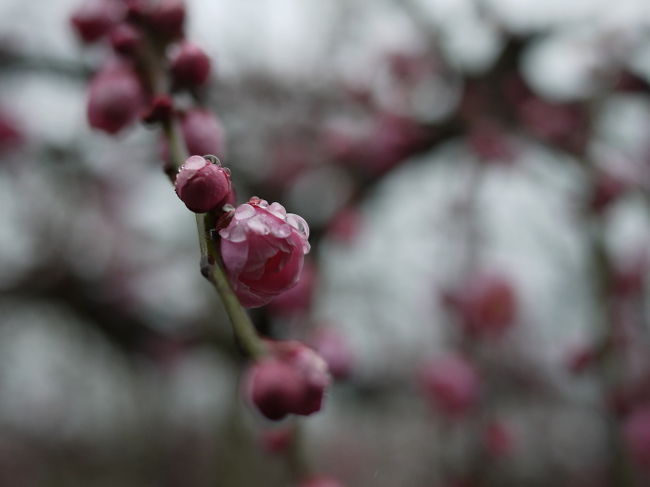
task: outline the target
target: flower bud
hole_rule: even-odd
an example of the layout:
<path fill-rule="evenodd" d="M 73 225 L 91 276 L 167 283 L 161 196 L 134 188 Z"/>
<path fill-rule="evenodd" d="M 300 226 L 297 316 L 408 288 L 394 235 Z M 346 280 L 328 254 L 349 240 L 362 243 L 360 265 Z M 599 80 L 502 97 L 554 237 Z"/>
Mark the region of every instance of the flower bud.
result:
<path fill-rule="evenodd" d="M 424 392 L 436 410 L 448 416 L 459 417 L 464 415 L 475 406 L 479 398 L 479 377 L 473 366 L 463 357 L 459 355 L 451 355 L 433 359 L 426 362 L 420 372 L 420 379 Z"/>
<path fill-rule="evenodd" d="M 113 25 L 118 22 L 124 14 L 123 6 L 119 2 L 107 0 L 88 0 L 71 15 L 70 21 L 78 37 L 85 43 L 93 43 L 107 35 Z"/>
<path fill-rule="evenodd" d="M 311 477 L 302 481 L 297 487 L 343 487 L 343 484 L 332 478 L 323 476 L 318 476 L 316 477 Z"/>
<path fill-rule="evenodd" d="M 190 156 L 180 168 L 175 181 L 175 190 L 178 196 L 189 209 L 197 213 L 204 213 L 219 207 L 226 203 L 231 189 L 231 184 L 229 171 L 218 164 L 213 163 L 200 156 Z"/>
<path fill-rule="evenodd" d="M 133 54 L 136 50 L 141 41 L 140 33 L 133 27 L 126 23 L 120 23 L 111 30 L 109 38 L 114 51 L 120 54 L 127 55 Z"/>
<path fill-rule="evenodd" d="M 170 68 L 174 83 L 178 86 L 182 86 L 193 87 L 202 85 L 207 81 L 210 74 L 211 64 L 210 59 L 203 49 L 191 42 L 187 41 L 183 41 L 173 53 L 171 57 Z"/>
<path fill-rule="evenodd" d="M 87 112 L 88 121 L 92 127 L 114 135 L 136 120 L 143 105 L 143 92 L 136 72 L 126 63 L 111 63 L 105 67 L 91 80 L 88 93 Z"/>
<path fill-rule="evenodd" d="M 302 399 L 302 384 L 300 376 L 296 372 L 294 368 L 280 360 L 273 358 L 267 358 L 257 362 L 250 371 L 249 385 L 251 401 L 264 416 L 271 420 L 279 420 L 283 418 L 293 409 L 295 404 L 299 404 Z"/>
<path fill-rule="evenodd" d="M 171 119 L 174 111 L 173 100 L 168 94 L 160 94 L 152 97 L 149 104 L 141 114 L 141 119 L 146 123 L 152 123 L 165 122 Z M 169 157 L 167 153 L 163 159 L 168 159 Z M 164 149 L 168 152 L 166 145 Z"/>
<path fill-rule="evenodd" d="M 237 207 L 228 225 L 220 230 L 222 259 L 233 289 L 243 306 L 248 307 L 258 307 L 268 303 L 272 298 L 292 288 L 297 284 L 304 262 L 304 255 L 309 252 L 310 246 L 308 242 L 309 230 L 307 223 L 298 215 L 287 213 L 284 207 L 278 203 L 269 204 L 264 200 L 254 197 L 248 202 Z"/>
<path fill-rule="evenodd" d="M 147 18 L 151 10 L 151 6 L 147 0 L 122 0 L 126 6 L 126 13 L 125 18 L 130 22 L 136 25 L 142 24 Z"/>
<path fill-rule="evenodd" d="M 504 276 L 495 274 L 476 274 L 470 278 L 464 286 L 450 297 L 450 302 L 457 310 L 466 333 L 475 336 L 499 336 L 515 323 L 518 311 L 517 297 L 513 286 L 510 280 Z"/>
<path fill-rule="evenodd" d="M 162 0 L 153 10 L 149 12 L 146 19 L 151 28 L 158 34 L 163 37 L 170 40 L 179 38 L 183 36 L 186 13 L 185 4 L 183 0 Z"/>
<path fill-rule="evenodd" d="M 294 405 L 294 409 L 290 412 L 302 415 L 309 415 L 321 410 L 325 392 L 331 383 L 331 377 L 328 370 L 327 363 L 312 349 L 297 341 L 279 341 L 273 343 L 274 352 L 280 359 L 293 366 L 300 375 L 302 380 L 302 397 L 300 402 Z"/>
<path fill-rule="evenodd" d="M 296 341 L 270 342 L 271 356 L 260 359 L 249 369 L 247 380 L 247 390 L 249 398 L 258 410 L 267 418 L 273 420 L 279 420 L 290 414 L 309 415 L 320 410 L 325 391 L 331 380 L 327 370 L 327 364 L 313 350 Z"/>
<path fill-rule="evenodd" d="M 209 111 L 198 109 L 194 109 L 186 112 L 181 119 L 181 130 L 190 155 L 196 155 L 213 154 L 219 157 L 224 157 L 225 153 L 225 148 L 224 131 L 220 121 L 216 116 Z"/>

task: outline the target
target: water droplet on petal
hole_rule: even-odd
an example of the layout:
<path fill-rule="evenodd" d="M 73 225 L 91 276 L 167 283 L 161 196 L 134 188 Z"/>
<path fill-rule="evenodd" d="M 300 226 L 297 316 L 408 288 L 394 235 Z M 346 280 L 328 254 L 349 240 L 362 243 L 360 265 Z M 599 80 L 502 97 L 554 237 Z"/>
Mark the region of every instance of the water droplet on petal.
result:
<path fill-rule="evenodd" d="M 256 214 L 254 207 L 249 204 L 242 204 L 235 210 L 234 218 L 238 220 L 242 220 L 247 219 L 252 217 Z"/>
<path fill-rule="evenodd" d="M 285 220 L 287 215 L 286 210 L 280 203 L 274 202 L 268 207 L 268 211 L 275 216 L 283 220 Z"/>
<path fill-rule="evenodd" d="M 273 228 L 273 235 L 279 238 L 286 238 L 290 235 L 291 235 L 292 230 L 291 226 L 290 226 L 286 224 L 282 224 L 277 226 Z"/>
<path fill-rule="evenodd" d="M 183 165 L 186 170 L 197 170 L 202 168 L 206 165 L 206 161 L 203 157 L 196 155 L 190 157 L 185 161 Z"/>
<path fill-rule="evenodd" d="M 224 238 L 225 238 L 234 243 L 237 243 L 245 241 L 247 237 L 245 228 L 241 225 L 235 225 L 234 227 L 230 227 L 225 230 L 230 230 L 228 235 L 223 235 L 224 229 L 219 234 Z"/>
<path fill-rule="evenodd" d="M 260 235 L 266 235 L 270 233 L 270 229 L 266 222 L 263 221 L 263 219 L 258 217 L 259 218 L 254 218 L 250 219 L 247 223 L 248 228 L 254 232 Z"/>
<path fill-rule="evenodd" d="M 309 228 L 307 222 L 300 216 L 295 214 L 289 213 L 286 220 L 291 226 L 297 230 L 307 238 L 309 237 Z"/>

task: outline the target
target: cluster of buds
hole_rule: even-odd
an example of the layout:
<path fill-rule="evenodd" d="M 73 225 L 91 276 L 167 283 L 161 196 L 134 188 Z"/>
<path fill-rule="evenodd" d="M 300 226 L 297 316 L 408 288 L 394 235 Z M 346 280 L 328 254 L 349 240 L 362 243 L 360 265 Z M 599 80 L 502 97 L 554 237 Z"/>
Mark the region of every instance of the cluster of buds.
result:
<path fill-rule="evenodd" d="M 212 68 L 210 59 L 201 47 L 184 39 L 185 5 L 182 0 L 163 0 L 159 2 L 144 0 L 86 0 L 71 17 L 71 24 L 79 39 L 85 44 L 103 44 L 112 51 L 90 82 L 87 103 L 87 116 L 90 126 L 111 135 L 119 134 L 140 119 L 147 122 L 169 121 L 173 115 L 179 119 L 184 140 L 191 155 L 214 154 L 224 156 L 223 128 L 218 118 L 209 112 L 193 107 L 176 109 L 171 98 L 165 91 L 193 90 L 205 85 L 209 80 Z M 169 74 L 167 86 L 160 86 L 160 75 L 166 68 Z M 169 157 L 164 147 L 166 163 Z M 174 166 L 182 161 L 172 161 Z M 152 59 L 161 62 L 152 64 Z"/>
<path fill-rule="evenodd" d="M 124 30 L 125 20 L 141 29 L 145 29 L 158 39 L 168 42 L 179 39 L 183 37 L 186 14 L 186 8 L 183 0 L 162 0 L 158 2 L 150 2 L 146 0 L 86 0 L 71 16 L 71 23 L 80 40 L 87 44 L 97 43 L 105 38 L 119 36 L 119 31 Z"/>
<path fill-rule="evenodd" d="M 232 213 L 229 223 L 219 231 L 221 253 L 226 271 L 234 290 L 242 304 L 247 307 L 257 307 L 268 303 L 276 296 L 292 288 L 297 284 L 304 262 L 304 255 L 311 249 L 308 242 L 309 228 L 304 219 L 297 215 L 286 212 L 285 208 L 279 203 L 269 203 L 254 196 L 248 202 L 238 206 Z"/>

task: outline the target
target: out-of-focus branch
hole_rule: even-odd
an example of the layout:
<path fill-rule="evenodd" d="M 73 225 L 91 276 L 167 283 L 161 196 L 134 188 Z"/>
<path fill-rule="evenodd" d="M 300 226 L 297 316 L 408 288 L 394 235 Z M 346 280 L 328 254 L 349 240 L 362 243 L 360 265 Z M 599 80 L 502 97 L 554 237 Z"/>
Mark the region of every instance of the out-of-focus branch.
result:
<path fill-rule="evenodd" d="M 0 50 L 0 72 L 29 72 L 43 74 L 49 74 L 67 78 L 74 80 L 85 80 L 90 76 L 92 69 L 82 62 L 69 59 L 23 53 L 5 48 L 6 49 Z"/>

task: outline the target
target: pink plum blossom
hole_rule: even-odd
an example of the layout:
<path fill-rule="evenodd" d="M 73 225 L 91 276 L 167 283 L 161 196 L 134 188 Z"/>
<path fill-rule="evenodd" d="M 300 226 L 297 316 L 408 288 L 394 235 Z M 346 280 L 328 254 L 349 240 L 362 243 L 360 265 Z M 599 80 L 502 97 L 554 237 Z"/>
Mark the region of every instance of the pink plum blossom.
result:
<path fill-rule="evenodd" d="M 274 298 L 269 304 L 269 308 L 275 315 L 283 317 L 297 315 L 305 313 L 309 310 L 311 305 L 317 278 L 315 265 L 310 260 L 305 260 L 303 268 L 298 283 L 292 288 Z"/>
<path fill-rule="evenodd" d="M 243 306 L 248 307 L 258 307 L 268 303 L 276 296 L 292 288 L 297 284 L 304 262 L 304 255 L 309 252 L 310 246 L 308 242 L 309 228 L 304 219 L 297 215 L 286 212 L 285 208 L 279 203 L 273 203 L 269 205 L 267 201 L 254 197 L 247 202 L 236 208 L 228 225 L 220 230 L 222 259 L 233 289 Z"/>

